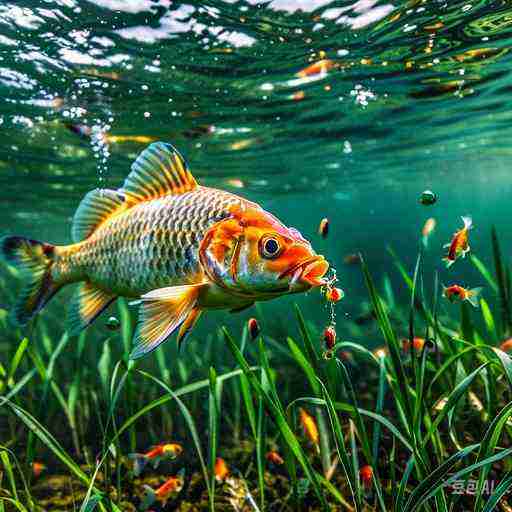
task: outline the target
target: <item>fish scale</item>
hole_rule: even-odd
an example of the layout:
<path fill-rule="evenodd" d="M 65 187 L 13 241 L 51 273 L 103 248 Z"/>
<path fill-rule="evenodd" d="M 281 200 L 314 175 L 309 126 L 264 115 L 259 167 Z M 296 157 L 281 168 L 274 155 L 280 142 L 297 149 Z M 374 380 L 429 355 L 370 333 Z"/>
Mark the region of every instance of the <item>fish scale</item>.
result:
<path fill-rule="evenodd" d="M 107 289 L 129 296 L 138 296 L 156 288 L 197 282 L 202 275 L 198 253 L 200 243 L 208 229 L 215 223 L 229 215 L 230 206 L 246 202 L 239 197 L 224 191 L 200 186 L 180 196 L 168 196 L 139 204 L 108 220 L 94 232 L 92 236 L 69 250 L 75 253 L 68 263 L 79 273 L 101 288 Z M 63 254 L 63 259 L 68 260 L 68 256 Z"/>

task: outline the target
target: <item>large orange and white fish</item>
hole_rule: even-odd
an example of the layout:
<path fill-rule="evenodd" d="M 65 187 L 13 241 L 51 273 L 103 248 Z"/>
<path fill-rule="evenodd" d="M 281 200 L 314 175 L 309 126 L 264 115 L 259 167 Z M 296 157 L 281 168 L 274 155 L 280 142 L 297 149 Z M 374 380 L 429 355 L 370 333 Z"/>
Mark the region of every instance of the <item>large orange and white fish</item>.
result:
<path fill-rule="evenodd" d="M 454 234 L 450 243 L 445 244 L 444 248 L 448 248 L 448 252 L 443 259 L 448 269 L 461 255 L 464 258 L 466 254 L 470 251 L 469 240 L 468 242 L 469 235 L 469 231 L 473 226 L 471 217 L 461 217 L 464 226 Z"/>
<path fill-rule="evenodd" d="M 304 292 L 326 284 L 325 274 L 329 266 L 323 256 L 316 254 L 311 245 L 296 229 L 287 227 L 259 205 L 231 193 L 198 185 L 178 151 L 169 144 L 157 142 L 145 149 L 136 160 L 122 187 L 118 190 L 96 189 L 86 195 L 77 209 L 72 226 L 73 245 L 57 246 L 18 236 L 8 236 L 0 239 L 0 253 L 6 261 L 18 267 L 27 283 L 14 310 L 15 321 L 24 326 L 64 285 L 80 282 L 70 305 L 68 330 L 73 336 L 93 322 L 103 310 L 120 296 L 140 299 L 139 319 L 131 358 L 139 358 L 156 348 L 179 328 L 179 344 L 193 327 L 202 311 L 210 309 L 241 310 L 255 303 L 292 293 Z"/>

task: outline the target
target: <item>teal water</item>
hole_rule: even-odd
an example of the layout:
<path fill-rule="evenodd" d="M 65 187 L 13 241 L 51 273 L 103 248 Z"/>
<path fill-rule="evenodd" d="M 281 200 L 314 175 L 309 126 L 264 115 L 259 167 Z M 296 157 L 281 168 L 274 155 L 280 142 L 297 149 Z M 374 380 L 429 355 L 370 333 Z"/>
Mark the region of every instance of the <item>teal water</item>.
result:
<path fill-rule="evenodd" d="M 0 233 L 15 233 L 56 243 L 70 243 L 70 220 L 83 194 L 97 186 L 119 188 L 135 156 L 152 140 L 171 141 L 185 157 L 200 183 L 226 189 L 257 201 L 289 225 L 296 226 L 336 268 L 346 297 L 338 307 L 338 332 L 377 343 L 355 321 L 364 309 L 364 284 L 358 267 L 344 265 L 343 256 L 361 250 L 380 284 L 388 277 L 395 291 L 398 310 L 409 301 L 386 247 L 391 246 L 411 271 L 417 255 L 421 228 L 428 216 L 439 222 L 425 256 L 425 288 L 431 291 L 436 269 L 441 282 L 478 286 L 483 280 L 468 262 L 458 262 L 449 273 L 441 267 L 442 247 L 461 224 L 460 215 L 473 216 L 472 248 L 483 261 L 490 262 L 490 227 L 496 224 L 506 254 L 512 241 L 509 231 L 511 113 L 510 109 L 512 9 L 504 2 L 467 2 L 278 0 L 267 2 L 180 2 L 141 0 L 87 0 L 17 1 L 0 4 Z M 282 299 L 264 305 L 258 314 L 268 319 L 269 330 L 281 328 L 295 300 L 310 313 L 309 317 L 320 329 L 330 316 L 318 293 Z M 233 317 L 214 312 L 201 321 L 202 333 L 227 322 L 240 328 L 254 310 Z M 54 329 L 61 331 L 66 292 L 53 306 Z M 438 204 L 425 208 L 417 199 L 427 187 L 439 194 Z M 325 216 L 332 222 L 327 241 L 317 235 L 318 222 Z M 327 60 L 323 72 L 302 71 L 320 60 Z M 11 295 L 3 292 L 1 307 L 8 307 Z"/>

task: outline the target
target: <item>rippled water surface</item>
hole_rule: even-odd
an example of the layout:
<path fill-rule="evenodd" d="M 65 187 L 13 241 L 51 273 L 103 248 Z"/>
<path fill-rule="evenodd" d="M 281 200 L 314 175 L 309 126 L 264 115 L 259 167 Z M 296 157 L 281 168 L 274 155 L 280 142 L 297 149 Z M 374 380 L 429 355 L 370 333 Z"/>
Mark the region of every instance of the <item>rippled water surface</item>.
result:
<path fill-rule="evenodd" d="M 482 254 L 488 254 L 488 232 L 491 224 L 507 228 L 510 197 L 510 149 L 512 112 L 510 108 L 512 10 L 508 2 L 361 0 L 354 2 L 311 0 L 185 2 L 141 0 L 15 0 L 0 4 L 0 231 L 17 232 L 59 243 L 69 242 L 69 220 L 83 194 L 96 186 L 119 187 L 134 157 L 152 140 L 168 140 L 178 147 L 201 183 L 234 191 L 259 202 L 292 225 L 296 225 L 331 259 L 340 262 L 345 253 L 363 249 L 376 269 L 390 269 L 385 247 L 391 243 L 405 260 L 414 261 L 418 234 L 426 217 L 436 215 L 439 225 L 433 259 L 439 264 L 442 244 L 459 225 L 459 215 L 471 213 L 480 229 L 473 237 Z M 428 211 L 417 202 L 420 191 L 432 187 L 440 196 L 439 203 Z M 315 234 L 318 221 L 326 215 L 331 219 L 331 238 L 324 242 Z M 345 286 L 356 287 L 360 281 L 345 271 Z"/>

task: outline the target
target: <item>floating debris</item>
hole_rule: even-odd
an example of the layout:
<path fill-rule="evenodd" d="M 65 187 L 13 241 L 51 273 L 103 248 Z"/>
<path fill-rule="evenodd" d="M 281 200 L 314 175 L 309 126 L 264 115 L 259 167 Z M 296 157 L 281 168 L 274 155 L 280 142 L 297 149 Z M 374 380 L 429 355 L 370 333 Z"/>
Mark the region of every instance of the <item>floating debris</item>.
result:
<path fill-rule="evenodd" d="M 239 179 L 228 179 L 227 181 L 226 179 L 226 184 L 232 187 L 237 188 L 244 188 L 245 185 L 243 181 Z"/>
<path fill-rule="evenodd" d="M 106 328 L 112 331 L 115 331 L 119 329 L 121 324 L 118 318 L 114 316 L 110 316 L 107 320 L 105 324 Z"/>
<path fill-rule="evenodd" d="M 450 243 L 444 245 L 444 248 L 449 249 L 447 254 L 443 259 L 448 269 L 460 256 L 464 257 L 470 250 L 468 239 L 469 235 L 469 231 L 473 226 L 471 217 L 461 217 L 464 224 L 462 228 L 454 234 Z"/>
<path fill-rule="evenodd" d="M 224 481 L 228 477 L 230 473 L 229 468 L 227 464 L 223 458 L 219 457 L 217 457 L 215 462 L 214 469 L 215 476 L 216 480 L 220 482 Z"/>
<path fill-rule="evenodd" d="M 258 321 L 254 318 L 250 318 L 248 321 L 247 325 L 248 327 L 248 331 L 253 341 L 259 335 L 260 331 L 260 329 Z"/>
<path fill-rule="evenodd" d="M 469 290 L 459 285 L 452 285 L 448 287 L 443 287 L 443 296 L 453 303 L 457 300 L 461 301 L 467 301 L 473 306 L 477 308 L 479 307 L 478 301 L 478 297 L 479 297 L 483 288 L 481 287 L 474 288 Z"/>
<path fill-rule="evenodd" d="M 300 101 L 304 99 L 305 97 L 305 92 L 301 90 L 297 91 L 291 95 L 291 99 L 295 101 Z"/>
<path fill-rule="evenodd" d="M 326 238 L 328 234 L 329 228 L 329 221 L 327 218 L 323 218 L 320 222 L 318 229 L 318 233 L 324 238 Z"/>
<path fill-rule="evenodd" d="M 280 454 L 276 451 L 272 450 L 266 453 L 266 460 L 272 463 L 277 465 L 281 465 L 284 464 L 284 461 Z"/>
<path fill-rule="evenodd" d="M 432 217 L 427 219 L 422 229 L 422 242 L 425 247 L 427 247 L 429 238 L 435 229 L 436 225 L 436 220 Z"/>
<path fill-rule="evenodd" d="M 420 203 L 426 206 L 432 205 L 436 203 L 437 201 L 437 196 L 435 193 L 430 190 L 426 190 L 424 191 L 423 191 L 420 197 Z"/>

